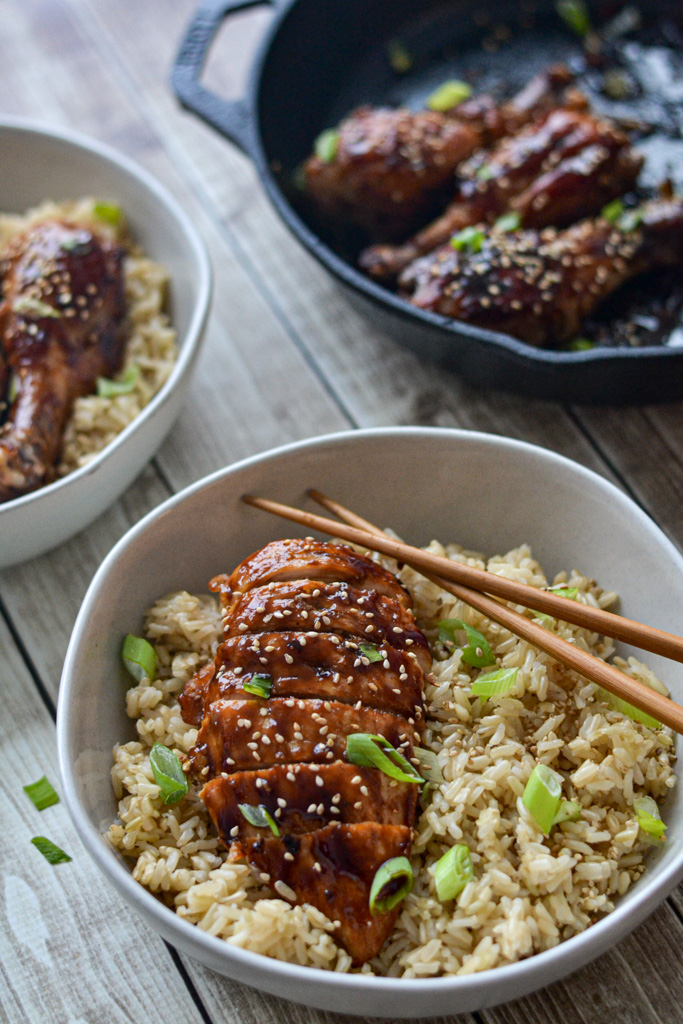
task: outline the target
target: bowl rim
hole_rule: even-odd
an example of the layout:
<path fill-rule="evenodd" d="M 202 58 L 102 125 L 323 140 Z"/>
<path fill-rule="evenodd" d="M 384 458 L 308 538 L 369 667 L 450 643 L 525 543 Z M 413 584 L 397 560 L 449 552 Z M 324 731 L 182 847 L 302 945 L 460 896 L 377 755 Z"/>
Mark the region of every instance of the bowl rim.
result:
<path fill-rule="evenodd" d="M 265 972 L 285 983 L 336 985 L 345 990 L 361 987 L 364 992 L 379 995 L 397 990 L 412 995 L 464 991 L 481 996 L 482 1006 L 503 1001 L 499 998 L 485 999 L 493 984 L 515 974 L 521 986 L 529 979 L 523 993 L 544 985 L 529 983 L 533 975 L 545 975 L 548 984 L 606 952 L 647 916 L 646 904 L 653 911 L 683 876 L 683 844 L 673 860 L 599 921 L 555 946 L 518 961 L 472 974 L 419 979 L 343 973 L 290 963 L 236 947 L 181 918 L 137 881 L 81 808 L 72 769 L 78 752 L 73 751 L 69 710 L 79 639 L 110 570 L 127 549 L 158 520 L 195 494 L 254 465 L 317 447 L 333 447 L 353 439 L 432 437 L 464 443 L 485 443 L 511 451 L 521 451 L 573 473 L 626 509 L 644 529 L 655 535 L 683 576 L 683 556 L 657 524 L 629 496 L 600 474 L 565 456 L 532 443 L 485 432 L 451 428 L 398 426 L 341 431 L 289 443 L 245 458 L 220 469 L 189 485 L 148 513 L 117 542 L 101 564 L 86 593 L 70 639 L 60 683 L 57 716 L 57 739 L 59 767 L 65 802 L 83 844 L 105 874 L 132 905 L 154 919 L 156 928 L 168 937 L 174 933 L 185 949 L 197 944 L 214 963 L 221 958 L 242 965 L 256 973 Z M 564 972 L 556 965 L 573 953 L 572 966 Z"/>
<path fill-rule="evenodd" d="M 66 143 L 74 149 L 89 152 L 120 170 L 139 183 L 164 206 L 168 214 L 179 225 L 198 273 L 198 287 L 189 323 L 182 340 L 178 344 L 178 356 L 169 376 L 160 389 L 134 419 L 86 464 L 58 479 L 35 490 L 0 504 L 0 517 L 16 509 L 25 509 L 43 498 L 75 485 L 84 478 L 94 473 L 127 442 L 128 438 L 165 404 L 176 387 L 194 363 L 202 340 L 204 326 L 209 312 L 213 287 L 213 273 L 206 245 L 183 206 L 159 180 L 138 163 L 114 148 L 82 132 L 61 126 L 56 128 L 39 119 L 2 115 L 0 119 L 0 135 L 5 129 L 28 136 L 39 136 Z"/>

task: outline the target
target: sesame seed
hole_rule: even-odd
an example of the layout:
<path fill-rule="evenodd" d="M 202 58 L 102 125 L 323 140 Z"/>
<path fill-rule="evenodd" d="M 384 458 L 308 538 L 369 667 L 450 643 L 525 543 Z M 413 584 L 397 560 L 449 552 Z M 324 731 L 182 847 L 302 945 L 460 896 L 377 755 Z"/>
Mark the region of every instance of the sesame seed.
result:
<path fill-rule="evenodd" d="M 265 872 L 261 872 L 260 874 L 259 872 L 259 878 L 262 882 L 267 883 L 269 883 L 271 877 L 269 873 Z"/>
<path fill-rule="evenodd" d="M 294 663 L 294 659 L 290 654 L 286 653 L 285 652 L 284 658 L 285 662 L 290 665 Z"/>
<path fill-rule="evenodd" d="M 287 860 L 288 861 L 293 861 L 294 859 L 294 855 L 287 851 L 283 854 L 283 859 Z"/>
<path fill-rule="evenodd" d="M 319 862 L 315 862 L 313 865 L 313 869 L 318 873 L 322 873 L 322 867 Z"/>
<path fill-rule="evenodd" d="M 316 779 L 316 783 L 319 787 L 323 787 L 324 785 L 324 781 L 322 777 L 317 775 Z"/>
<path fill-rule="evenodd" d="M 317 805 L 317 814 L 319 815 L 323 815 L 325 810 L 323 802 Z"/>
<path fill-rule="evenodd" d="M 248 628 L 247 624 L 245 623 L 239 623 L 238 628 L 241 632 L 246 632 Z"/>
<path fill-rule="evenodd" d="M 230 834 L 233 838 L 239 834 L 239 826 L 233 826 L 230 830 Z"/>
<path fill-rule="evenodd" d="M 287 805 L 286 801 L 283 798 L 279 797 L 277 799 L 277 803 L 280 808 L 285 808 Z"/>

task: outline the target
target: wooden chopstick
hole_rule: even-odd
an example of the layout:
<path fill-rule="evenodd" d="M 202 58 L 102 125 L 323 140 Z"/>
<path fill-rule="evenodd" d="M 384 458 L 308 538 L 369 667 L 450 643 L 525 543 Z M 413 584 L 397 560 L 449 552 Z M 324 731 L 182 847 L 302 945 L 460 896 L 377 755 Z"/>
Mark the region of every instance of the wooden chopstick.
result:
<path fill-rule="evenodd" d="M 245 495 L 242 499 L 251 505 L 301 524 L 387 554 L 391 557 L 411 565 L 472 607 L 594 682 L 683 735 L 683 709 L 674 702 L 608 664 L 559 637 L 480 591 L 446 578 L 456 568 L 471 568 L 438 556 L 428 555 L 424 552 L 392 539 L 372 524 L 316 491 L 308 491 L 313 498 L 352 525 L 346 525 L 266 499 Z M 506 580 L 515 590 L 515 596 L 507 599 L 575 624 L 584 625 L 568 615 L 579 609 L 595 612 L 608 617 L 609 626 L 621 617 L 571 601 L 525 585 Z M 473 570 L 490 591 L 489 582 L 504 580 L 482 570 Z M 636 623 L 631 624 L 638 627 L 661 636 L 675 640 L 683 647 L 682 639 Z M 618 635 L 610 628 L 604 628 L 591 622 L 586 628 L 611 636 Z M 530 597 L 551 597 L 552 603 L 543 607 L 531 603 Z M 628 640 L 636 646 L 644 646 L 633 640 L 629 633 Z"/>

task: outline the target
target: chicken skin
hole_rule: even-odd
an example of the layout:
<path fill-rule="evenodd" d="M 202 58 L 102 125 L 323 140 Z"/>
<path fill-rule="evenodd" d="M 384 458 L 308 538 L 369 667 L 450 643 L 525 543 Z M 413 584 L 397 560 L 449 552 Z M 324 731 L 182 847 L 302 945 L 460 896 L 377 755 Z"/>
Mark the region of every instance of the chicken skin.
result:
<path fill-rule="evenodd" d="M 405 109 L 359 107 L 341 122 L 334 150 L 327 159 L 315 154 L 309 157 L 304 168 L 308 193 L 319 213 L 330 222 L 357 224 L 376 238 L 395 239 L 403 237 L 434 210 L 451 189 L 457 167 L 477 150 L 510 131 L 515 131 L 552 105 L 556 105 L 572 76 L 565 68 L 554 68 L 533 80 L 517 97 L 499 107 L 488 96 L 474 97 L 445 113 L 430 110 L 415 112 Z M 573 90 L 569 103 L 583 103 Z"/>
<path fill-rule="evenodd" d="M 390 572 L 345 545 L 309 540 L 276 541 L 246 558 L 231 575 L 215 577 L 210 587 L 219 593 L 224 613 L 224 638 L 212 663 L 203 667 L 186 685 L 180 699 L 184 719 L 201 727 L 185 768 L 204 783 L 200 794 L 231 859 L 244 858 L 282 898 L 315 906 L 336 923 L 335 936 L 359 966 L 377 953 L 392 928 L 400 908 L 374 913 L 370 906 L 370 890 L 377 871 L 388 860 L 409 855 L 420 784 L 415 753 L 424 717 L 423 682 L 432 662 L 427 642 L 414 622 L 408 593 Z M 350 746 L 353 736 L 376 745 L 405 773 L 396 779 L 369 762 L 359 761 Z"/>
<path fill-rule="evenodd" d="M 4 263 L 4 294 L 0 314 L 0 339 L 13 387 L 7 419 L 0 431 L 0 501 L 7 501 L 51 481 L 61 449 L 63 431 L 76 398 L 93 390 L 97 376 L 110 376 L 120 367 L 125 340 L 123 328 L 125 305 L 122 265 L 124 253 L 119 245 L 89 230 L 56 220 L 46 220 L 30 227 L 12 242 Z"/>
<path fill-rule="evenodd" d="M 560 344 L 576 335 L 584 318 L 619 286 L 634 277 L 654 268 L 675 266 L 683 262 L 683 200 L 653 200 L 634 211 L 628 211 L 615 225 L 602 217 L 584 221 L 564 231 L 523 231 L 506 234 L 496 231 L 483 233 L 475 252 L 465 247 L 459 251 L 448 243 L 412 265 L 399 280 L 405 296 L 418 307 L 485 328 L 505 332 L 537 346 Z"/>
<path fill-rule="evenodd" d="M 608 123 L 589 114 L 573 110 L 557 109 L 517 134 L 503 139 L 487 153 L 482 153 L 460 167 L 457 194 L 442 216 L 400 246 L 375 245 L 362 252 L 359 263 L 366 272 L 377 279 L 393 280 L 418 256 L 432 251 L 462 229 L 477 223 L 493 223 L 503 212 L 515 212 L 525 227 L 564 226 L 584 217 L 596 214 L 610 200 L 625 193 L 634 185 L 644 159 L 630 147 L 627 137 Z"/>

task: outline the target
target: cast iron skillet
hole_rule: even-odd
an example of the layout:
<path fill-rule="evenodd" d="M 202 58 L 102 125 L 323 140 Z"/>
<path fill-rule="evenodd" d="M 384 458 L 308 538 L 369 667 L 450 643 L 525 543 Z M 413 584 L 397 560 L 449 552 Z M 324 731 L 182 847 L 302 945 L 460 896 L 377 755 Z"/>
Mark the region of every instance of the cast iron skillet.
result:
<path fill-rule="evenodd" d="M 314 137 L 360 103 L 422 106 L 427 93 L 445 79 L 481 71 L 478 90 L 504 82 L 507 94 L 554 61 L 576 59 L 580 44 L 561 26 L 551 2 L 540 0 L 534 26 L 519 27 L 519 19 L 528 18 L 529 3 L 524 0 L 449 0 L 261 0 L 206 0 L 194 15 L 176 60 L 171 81 L 181 102 L 241 148 L 254 162 L 273 205 L 290 229 L 308 250 L 349 289 L 349 296 L 402 344 L 455 370 L 472 383 L 545 398 L 604 404 L 668 401 L 683 397 L 683 348 L 664 344 L 632 348 L 597 347 L 584 352 L 541 350 L 501 333 L 477 328 L 415 308 L 360 273 L 353 263 L 356 252 L 341 252 L 297 200 L 292 187 L 293 172 L 310 151 Z M 244 99 L 225 101 L 201 86 L 200 77 L 212 40 L 226 15 L 267 1 L 273 5 L 274 16 L 256 58 Z M 656 136 L 647 140 L 648 163 L 660 177 L 683 162 L 683 143 Z M 398 77 L 387 59 L 387 45 L 399 38 L 417 58 L 410 73 Z M 678 0 L 640 0 L 647 19 L 681 17 Z M 481 46 L 482 35 L 495 38 L 496 26 L 516 26 L 513 39 L 493 54 Z M 625 0 L 595 0 L 589 5 L 596 25 L 622 10 Z M 483 10 L 493 21 L 481 28 Z M 665 121 L 671 104 L 663 101 Z"/>

